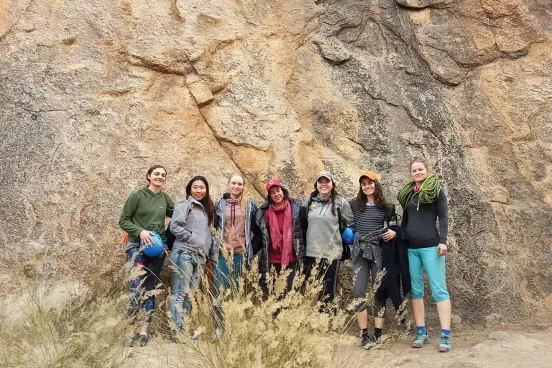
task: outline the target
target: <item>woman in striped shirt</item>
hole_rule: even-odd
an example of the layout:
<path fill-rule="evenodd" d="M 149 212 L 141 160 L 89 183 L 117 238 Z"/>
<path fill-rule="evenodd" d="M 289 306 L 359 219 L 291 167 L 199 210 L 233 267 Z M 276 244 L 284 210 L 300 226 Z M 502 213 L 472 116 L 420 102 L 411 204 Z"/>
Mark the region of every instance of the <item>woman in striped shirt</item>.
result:
<path fill-rule="evenodd" d="M 395 206 L 387 203 L 377 174 L 371 171 L 364 171 L 359 178 L 359 191 L 357 197 L 349 202 L 353 211 L 356 230 L 355 241 L 351 251 L 354 291 L 354 298 L 358 299 L 357 310 L 357 321 L 361 330 L 361 346 L 367 349 L 379 343 L 384 322 L 385 304 L 375 298 L 374 319 L 374 335 L 370 335 L 368 331 L 368 314 L 366 308 L 366 292 L 370 275 L 372 288 L 376 282 L 378 274 L 382 269 L 382 250 L 381 241 L 389 241 L 397 235 L 395 231 L 387 229 L 383 226 L 396 225 Z"/>

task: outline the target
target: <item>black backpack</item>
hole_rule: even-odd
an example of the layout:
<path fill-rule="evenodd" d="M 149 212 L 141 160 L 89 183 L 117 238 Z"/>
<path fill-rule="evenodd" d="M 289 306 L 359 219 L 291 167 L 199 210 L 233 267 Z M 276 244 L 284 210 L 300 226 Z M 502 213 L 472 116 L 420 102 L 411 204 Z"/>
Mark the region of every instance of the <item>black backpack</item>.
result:
<path fill-rule="evenodd" d="M 170 222 L 165 231 L 166 242 L 167 248 L 170 251 L 172 251 L 173 246 L 176 239 L 174 235 L 170 230 Z"/>
<path fill-rule="evenodd" d="M 170 222 L 165 231 L 166 242 L 167 248 L 170 251 L 172 251 L 173 246 L 176 239 L 176 238 L 172 232 L 170 230 Z M 188 209 L 188 215 L 187 213 L 188 216 L 190 212 L 193 206 L 193 205 L 191 202 L 190 205 Z"/>
<path fill-rule="evenodd" d="M 342 259 L 342 261 L 351 259 L 351 251 L 350 246 L 342 239 L 342 245 L 343 249 L 341 261 Z M 339 225 L 340 234 L 344 234 L 343 233 L 346 227 L 346 224 L 342 218 L 341 212 L 341 208 L 339 207 L 337 208 Z"/>

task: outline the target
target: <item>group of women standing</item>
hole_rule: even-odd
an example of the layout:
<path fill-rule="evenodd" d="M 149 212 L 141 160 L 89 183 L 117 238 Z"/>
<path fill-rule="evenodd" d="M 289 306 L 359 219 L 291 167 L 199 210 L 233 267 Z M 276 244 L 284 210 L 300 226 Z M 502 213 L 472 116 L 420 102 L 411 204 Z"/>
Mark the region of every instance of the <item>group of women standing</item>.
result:
<path fill-rule="evenodd" d="M 394 206 L 386 201 L 378 175 L 371 171 L 361 172 L 357 197 L 348 201 L 339 195 L 332 174 L 324 170 L 316 175 L 313 191 L 305 202 L 291 198 L 288 190 L 278 179 L 271 179 L 266 185 L 266 201 L 259 206 L 252 198 L 244 198 L 245 178 L 237 173 L 228 179 L 228 191 L 214 205 L 209 194 L 209 184 L 203 176 L 193 177 L 186 186 L 186 199 L 175 206 L 171 200 L 161 189 L 166 180 L 166 169 L 157 165 L 147 171 L 148 186 L 132 193 L 126 201 L 119 222 L 121 228 L 128 233 L 127 256 L 132 272 L 138 269 L 146 272 L 132 273 L 129 315 L 135 318 L 141 304 L 144 310 L 144 320 L 137 334 L 129 334 L 129 344 L 138 340 L 141 346 L 148 343 L 147 329 L 155 303 L 154 289 L 164 260 L 164 253 L 152 260 L 141 251 L 151 243 L 150 232 L 158 232 L 165 241 L 164 217 L 171 217 L 169 228 L 175 239 L 170 255 L 173 266 L 171 295 L 169 307 L 175 327 L 182 330 L 184 318 L 191 313 L 191 299 L 200 282 L 208 259 L 212 266 L 215 298 L 222 289 L 238 288 L 243 267 L 249 266 L 254 256 L 259 256 L 260 284 L 266 292 L 269 283 L 267 278 L 271 269 L 278 274 L 287 270 L 286 290 L 290 290 L 297 272 L 304 271 L 307 277 L 312 276 L 323 281 L 322 299 L 325 312 L 334 313 L 340 265 L 345 254 L 341 235 L 343 224 L 355 226 L 356 232 L 350 254 L 353 263 L 354 297 L 361 301 L 366 298 L 368 283 L 374 285 L 382 268 L 385 251 L 393 241 L 407 242 L 409 271 L 412 306 L 417 332 L 411 347 L 421 347 L 430 340 L 425 326 L 423 297 L 424 289 L 422 269 L 426 271 L 441 323 L 440 352 L 450 351 L 450 298 L 446 288 L 445 265 L 447 226 L 447 209 L 446 196 L 435 176 L 429 175 L 428 166 L 422 159 L 410 162 L 411 182 L 400 191 L 398 199 L 403 209 L 402 225 L 398 225 Z M 375 298 L 374 334 L 368 332 L 368 315 L 365 302 L 359 302 L 356 311 L 361 334 L 361 346 L 368 348 L 380 342 L 385 310 L 385 298 Z M 218 332 L 224 329 L 222 309 L 214 306 Z M 210 228 L 212 224 L 214 228 L 213 237 Z"/>

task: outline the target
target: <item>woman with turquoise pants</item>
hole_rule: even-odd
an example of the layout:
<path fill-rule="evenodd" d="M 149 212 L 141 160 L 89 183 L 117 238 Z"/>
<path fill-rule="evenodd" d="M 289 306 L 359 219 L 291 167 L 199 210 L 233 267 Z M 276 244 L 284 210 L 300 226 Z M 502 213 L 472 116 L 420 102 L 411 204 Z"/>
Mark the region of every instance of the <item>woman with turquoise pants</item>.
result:
<path fill-rule="evenodd" d="M 398 196 L 399 202 L 403 208 L 403 217 L 401 225 L 408 235 L 408 256 L 411 281 L 411 299 L 413 315 L 418 333 L 412 342 L 412 348 L 420 348 L 430 340 L 425 324 L 423 270 L 425 270 L 429 283 L 433 299 L 436 303 L 441 326 L 439 352 L 447 352 L 451 350 L 450 328 L 451 324 L 451 307 L 450 296 L 447 289 L 445 259 L 448 250 L 446 244 L 448 228 L 448 216 L 447 197 L 438 179 L 433 175 L 429 175 L 429 166 L 424 160 L 414 159 L 409 165 L 411 177 L 413 181 L 403 187 Z M 435 225 L 438 218 L 439 228 Z"/>

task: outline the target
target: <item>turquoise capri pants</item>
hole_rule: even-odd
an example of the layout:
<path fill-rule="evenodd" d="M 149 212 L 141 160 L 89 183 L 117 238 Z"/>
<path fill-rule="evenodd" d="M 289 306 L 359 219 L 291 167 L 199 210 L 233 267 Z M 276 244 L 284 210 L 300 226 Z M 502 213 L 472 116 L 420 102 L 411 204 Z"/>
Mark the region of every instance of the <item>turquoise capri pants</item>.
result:
<path fill-rule="evenodd" d="M 427 277 L 428 278 L 433 300 L 438 302 L 450 299 L 446 283 L 446 278 L 445 255 L 438 256 L 437 246 L 433 246 L 422 248 L 408 248 L 409 271 L 411 279 L 411 299 L 420 299 L 424 297 L 424 289 L 423 270 L 425 269 Z"/>

